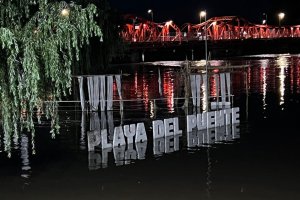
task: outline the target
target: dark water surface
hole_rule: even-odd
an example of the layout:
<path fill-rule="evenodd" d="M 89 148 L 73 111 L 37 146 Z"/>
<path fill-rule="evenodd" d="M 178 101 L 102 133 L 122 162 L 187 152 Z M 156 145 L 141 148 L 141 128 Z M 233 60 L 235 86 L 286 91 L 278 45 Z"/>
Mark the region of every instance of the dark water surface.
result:
<path fill-rule="evenodd" d="M 233 106 L 240 108 L 240 123 L 234 126 L 223 127 L 218 134 L 210 136 L 203 134 L 202 143 L 190 144 L 192 135 L 186 132 L 186 115 L 193 113 L 193 107 L 181 109 L 182 101 L 175 98 L 183 96 L 183 83 L 178 77 L 180 70 L 177 63 L 162 63 L 158 66 L 148 65 L 137 66 L 124 65 L 122 78 L 123 98 L 130 101 L 125 102 L 123 114 L 115 104 L 114 111 L 94 113 L 81 112 L 79 103 L 74 104 L 60 103 L 59 112 L 61 127 L 60 135 L 52 139 L 49 121 L 42 118 L 42 123 L 37 125 L 37 132 L 35 138 L 25 133 L 12 141 L 12 150 L 10 159 L 4 150 L 6 143 L 1 133 L 0 141 L 0 200 L 29 199 L 47 200 L 52 199 L 221 199 L 269 199 L 288 199 L 295 200 L 300 199 L 300 133 L 299 129 L 300 99 L 300 55 L 282 55 L 261 55 L 249 57 L 241 57 L 226 61 L 213 61 L 211 65 L 249 65 L 249 67 L 231 70 Z M 88 135 L 95 123 L 103 123 L 110 131 L 113 126 L 130 124 L 144 122 L 148 138 L 147 142 L 105 150 L 96 147 L 93 151 L 88 151 Z M 157 141 L 152 138 L 152 120 L 178 117 L 182 134 Z M 160 69 L 162 86 L 161 97 L 158 88 L 158 69 Z M 152 99 L 163 98 L 156 101 L 155 107 Z"/>

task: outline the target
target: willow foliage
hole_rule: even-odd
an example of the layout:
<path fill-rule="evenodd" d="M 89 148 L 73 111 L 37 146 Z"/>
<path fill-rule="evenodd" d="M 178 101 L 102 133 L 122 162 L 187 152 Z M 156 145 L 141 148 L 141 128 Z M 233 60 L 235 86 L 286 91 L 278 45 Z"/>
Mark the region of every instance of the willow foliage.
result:
<path fill-rule="evenodd" d="M 51 95 L 47 96 L 54 101 L 59 100 L 70 92 L 71 84 L 71 67 L 74 62 L 79 59 L 79 52 L 81 47 L 85 44 L 89 43 L 89 38 L 95 36 L 102 37 L 102 33 L 100 28 L 96 23 L 94 19 L 97 13 L 96 7 L 92 4 L 83 7 L 74 3 L 70 3 L 47 0 L 0 0 L 0 76 L 1 81 L 0 86 L 0 91 L 1 99 L 0 104 L 2 125 L 4 130 L 4 140 L 9 144 L 12 135 L 18 136 L 20 128 L 25 127 L 34 134 L 34 126 L 32 114 L 42 96 L 44 91 L 51 89 Z M 8 153 L 11 148 L 7 145 L 5 149 Z M 25 116 L 22 112 L 26 112 Z"/>

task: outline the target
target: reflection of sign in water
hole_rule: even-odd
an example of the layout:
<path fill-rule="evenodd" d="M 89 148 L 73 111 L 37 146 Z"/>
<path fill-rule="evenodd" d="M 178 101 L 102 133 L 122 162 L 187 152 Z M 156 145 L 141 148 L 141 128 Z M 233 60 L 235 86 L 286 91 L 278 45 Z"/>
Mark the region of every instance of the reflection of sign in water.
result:
<path fill-rule="evenodd" d="M 26 179 L 30 178 L 31 169 L 30 165 L 29 154 L 29 140 L 26 134 L 21 134 L 21 149 L 20 147 L 21 152 L 22 168 L 22 172 L 21 177 L 25 178 Z"/>
<path fill-rule="evenodd" d="M 180 149 L 180 145 L 179 144 L 180 138 L 182 135 L 183 134 L 179 134 L 170 136 L 164 137 L 162 137 L 154 139 L 153 144 L 153 154 L 156 155 L 161 155 L 164 153 L 170 153 L 181 150 Z"/>
<path fill-rule="evenodd" d="M 93 170 L 101 168 L 106 168 L 108 165 L 109 158 L 109 154 L 112 153 L 114 161 L 117 166 L 122 165 L 129 164 L 134 160 L 140 159 L 145 159 L 146 150 L 147 146 L 147 142 L 146 141 L 142 143 L 135 143 L 135 147 L 131 144 L 126 147 L 125 145 L 117 147 L 111 147 L 102 149 L 101 152 L 93 151 L 89 151 L 89 167 L 92 171 Z"/>
<path fill-rule="evenodd" d="M 187 147 L 200 147 L 208 145 L 211 145 L 215 143 L 223 142 L 227 141 L 228 142 L 233 140 L 239 138 L 239 129 L 237 124 L 232 124 L 234 125 L 227 125 L 209 129 L 197 130 L 193 130 L 192 132 L 188 132 L 187 135 Z"/>
<path fill-rule="evenodd" d="M 116 165 L 121 165 L 128 164 L 137 159 L 144 159 L 145 157 L 148 139 L 144 123 L 139 123 L 114 127 L 113 130 L 113 136 L 109 136 L 108 132 L 112 132 L 103 125 L 99 125 L 104 123 L 100 121 L 97 113 L 92 113 L 91 127 L 96 129 L 88 132 L 89 163 L 90 169 L 97 169 L 103 167 L 107 167 L 108 163 L 108 155 L 111 151 Z M 239 137 L 239 130 L 237 126 L 239 123 L 239 108 L 232 108 L 222 110 L 200 113 L 193 115 L 189 115 L 186 117 L 187 139 L 187 147 L 200 147 L 206 145 L 210 145 L 219 142 L 226 141 L 230 141 Z M 180 149 L 179 140 L 182 135 L 182 131 L 179 126 L 179 121 L 178 117 L 161 120 L 155 120 L 152 122 L 153 146 L 153 155 L 160 155 L 164 153 L 171 153 Z M 98 148 L 101 152 L 94 151 Z"/>

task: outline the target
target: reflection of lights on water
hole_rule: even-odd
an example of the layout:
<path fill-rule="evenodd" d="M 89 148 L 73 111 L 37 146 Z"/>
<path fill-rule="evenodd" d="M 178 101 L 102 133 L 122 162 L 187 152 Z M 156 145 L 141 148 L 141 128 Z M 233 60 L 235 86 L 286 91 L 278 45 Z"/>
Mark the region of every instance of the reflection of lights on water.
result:
<path fill-rule="evenodd" d="M 152 120 L 155 116 L 155 108 L 154 101 L 150 101 L 150 117 Z"/>
<path fill-rule="evenodd" d="M 137 94 L 138 86 L 138 74 L 136 71 L 134 77 L 134 83 L 135 91 Z"/>
<path fill-rule="evenodd" d="M 218 97 L 219 91 L 217 91 L 217 87 L 216 82 L 217 84 L 217 77 L 218 79 L 217 75 L 216 75 L 212 77 L 211 84 L 211 89 L 210 87 L 211 91 L 211 96 L 214 97 Z"/>
<path fill-rule="evenodd" d="M 148 111 L 149 101 L 149 86 L 145 77 L 143 75 L 143 93 L 142 91 L 144 99 L 145 110 L 146 112 Z"/>
<path fill-rule="evenodd" d="M 290 71 L 291 69 L 290 74 L 290 90 L 293 91 L 294 89 L 294 67 L 291 67 Z"/>
<path fill-rule="evenodd" d="M 246 83 L 248 88 L 246 88 L 246 90 L 250 89 L 251 81 L 252 73 L 250 72 L 252 72 L 250 67 L 248 67 L 247 70 L 246 79 Z"/>
<path fill-rule="evenodd" d="M 153 62 L 149 63 L 149 65 L 162 66 L 168 66 L 168 67 L 172 66 L 176 66 L 178 67 L 182 65 L 182 61 L 155 61 L 157 62 Z"/>
<path fill-rule="evenodd" d="M 161 77 L 160 68 L 158 68 L 158 83 L 159 93 L 160 97 L 162 94 L 162 90 Z"/>
<path fill-rule="evenodd" d="M 158 61 L 154 62 L 144 63 L 144 65 L 148 65 L 163 66 L 171 67 L 170 66 L 176 67 L 180 67 L 183 66 L 186 61 Z M 225 65 L 225 61 L 223 60 L 209 60 L 208 63 L 211 66 L 221 66 Z M 206 62 L 205 60 L 198 60 L 196 61 L 189 61 L 193 64 L 192 65 L 197 67 L 201 66 L 205 66 Z"/>
<path fill-rule="evenodd" d="M 250 55 L 244 56 L 241 57 L 257 58 L 277 58 L 278 56 L 278 54 L 260 54 L 258 55 L 252 55 L 248 56 Z M 288 56 L 291 54 L 282 54 L 279 56 Z"/>
<path fill-rule="evenodd" d="M 282 67 L 280 68 L 279 79 L 279 87 L 280 99 L 280 103 L 279 103 L 280 105 L 284 104 L 284 100 L 285 84 L 284 82 L 285 78 L 284 69 L 286 68 Z"/>
<path fill-rule="evenodd" d="M 262 75 L 263 79 L 263 84 L 262 88 L 263 92 L 263 108 L 265 111 L 266 107 L 266 90 L 267 86 L 266 77 L 266 69 L 267 68 L 263 67 Z"/>
<path fill-rule="evenodd" d="M 296 79 L 297 93 L 300 93 L 300 62 L 296 69 Z"/>
<path fill-rule="evenodd" d="M 174 110 L 174 78 L 173 78 L 171 73 L 169 72 L 165 72 L 163 78 L 164 81 L 163 86 L 163 92 L 164 94 L 167 99 L 167 105 L 168 111 L 173 112 Z"/>
<path fill-rule="evenodd" d="M 208 106 L 208 102 L 207 101 L 208 97 L 207 82 L 207 75 L 205 75 L 207 74 L 203 75 L 203 83 L 201 87 L 202 91 L 203 91 L 203 95 L 201 96 L 203 96 L 202 101 L 202 108 L 203 110 L 207 110 Z"/>
<path fill-rule="evenodd" d="M 200 61 L 195 61 L 193 62 L 193 66 L 198 67 L 205 66 L 206 62 L 205 60 L 198 60 Z"/>
<path fill-rule="evenodd" d="M 143 102 L 143 107 L 145 107 L 145 111 L 149 111 L 149 109 L 155 109 L 156 105 L 157 106 L 163 101 L 167 106 L 168 111 L 173 112 L 174 112 L 174 107 L 175 85 L 177 85 L 173 82 L 177 79 L 176 78 L 172 70 L 164 70 L 162 74 L 158 77 L 155 73 L 157 71 L 150 70 L 149 69 L 148 74 L 144 74 L 142 77 L 138 76 L 137 72 L 135 73 L 134 78 L 134 86 L 136 94 L 136 98 L 142 98 Z M 163 98 L 161 100 L 157 100 L 157 105 L 151 101 L 156 98 L 156 94 L 157 90 L 155 90 L 159 87 L 163 87 L 157 92 L 160 92 L 164 94 L 160 94 L 160 98 Z M 156 81 L 154 80 L 159 80 L 160 81 Z M 151 115 L 154 114 L 153 112 Z"/>
<path fill-rule="evenodd" d="M 286 76 L 285 74 L 285 70 L 288 66 L 288 58 L 291 56 L 287 56 L 285 53 L 284 55 L 280 55 L 277 60 L 277 64 L 280 69 L 279 76 L 279 90 L 280 100 L 279 105 L 283 105 L 284 103 L 285 84 L 285 82 L 284 84 Z"/>
<path fill-rule="evenodd" d="M 262 85 L 263 101 L 263 109 L 266 110 L 266 104 L 267 106 L 266 101 L 267 85 L 267 76 L 266 69 L 268 66 L 268 60 L 261 60 L 262 74 Z"/>
<path fill-rule="evenodd" d="M 291 86 L 290 90 L 293 91 L 297 92 L 295 93 L 300 93 L 300 60 L 299 59 L 295 60 L 292 64 L 291 62 L 291 66 L 292 66 L 290 70 L 291 70 L 290 73 L 290 88 Z"/>

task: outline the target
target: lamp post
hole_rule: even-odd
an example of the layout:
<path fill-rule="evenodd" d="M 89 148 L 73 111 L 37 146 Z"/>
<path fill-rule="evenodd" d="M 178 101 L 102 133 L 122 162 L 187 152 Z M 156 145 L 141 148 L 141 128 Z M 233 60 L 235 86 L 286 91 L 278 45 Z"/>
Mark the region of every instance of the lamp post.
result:
<path fill-rule="evenodd" d="M 205 31 L 204 29 L 205 33 L 205 53 L 206 67 L 206 74 L 207 72 L 207 58 L 208 60 L 207 55 L 207 24 L 205 23 L 204 27 Z M 201 11 L 200 14 L 200 24 L 201 22 L 201 18 L 204 17 L 204 22 L 206 22 L 206 15 L 207 15 L 206 11 Z"/>
<path fill-rule="evenodd" d="M 204 26 L 205 30 L 204 29 L 205 32 L 205 59 L 207 63 L 207 27 L 206 22 L 205 24 L 205 28 Z M 206 11 L 201 11 L 200 14 L 200 24 L 201 22 L 201 18 L 204 17 L 204 21 L 205 23 L 206 21 Z"/>
<path fill-rule="evenodd" d="M 149 13 L 151 15 L 151 19 L 153 23 L 153 10 L 149 9 L 148 11 L 148 15 Z"/>
<path fill-rule="evenodd" d="M 265 13 L 263 13 L 263 17 L 264 15 L 262 22 L 262 24 L 267 25 L 267 14 Z"/>
<path fill-rule="evenodd" d="M 200 24 L 201 22 L 202 17 L 205 17 L 206 18 L 206 11 L 200 11 L 199 15 L 200 17 Z M 206 21 L 206 19 L 204 20 Z"/>
<path fill-rule="evenodd" d="M 279 24 L 279 28 L 281 25 L 281 20 L 285 17 L 285 13 L 282 12 L 278 14 L 278 18 L 279 22 L 278 20 Z"/>
<path fill-rule="evenodd" d="M 205 25 L 204 24 L 205 32 L 205 69 L 207 78 L 206 79 L 206 106 L 207 112 L 208 110 L 209 101 L 208 103 L 209 98 L 208 95 L 209 95 L 208 88 L 209 88 L 208 85 L 209 81 L 207 80 L 209 79 L 208 74 L 208 60 L 207 39 L 207 30 L 206 17 L 207 15 L 206 10 L 200 12 L 200 24 L 201 22 L 201 18 L 204 17 L 204 21 Z"/>

